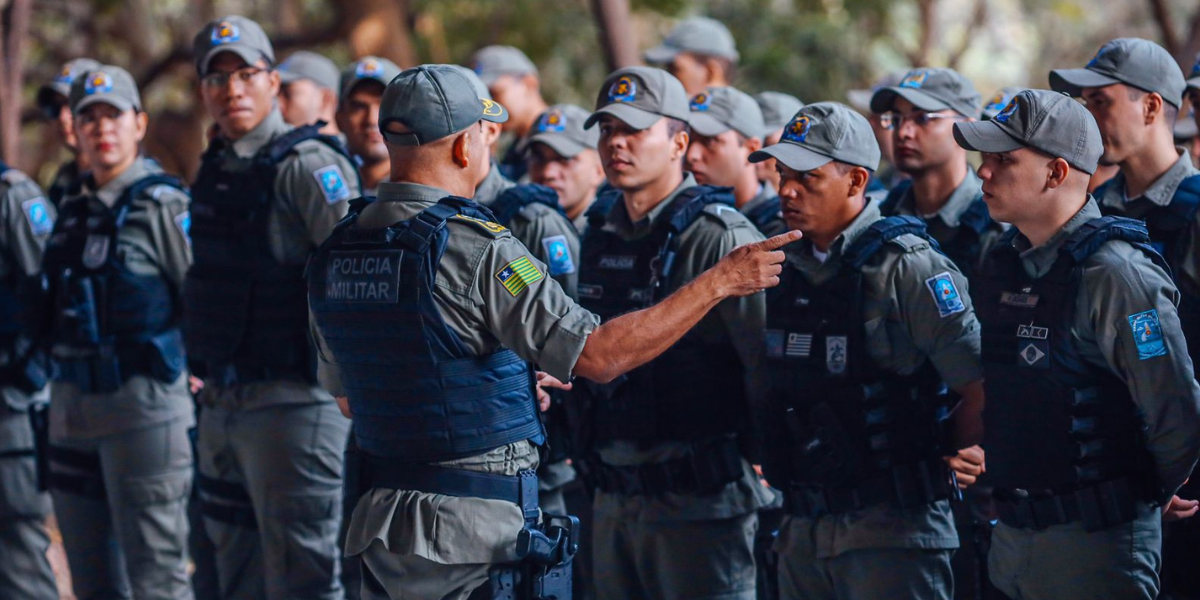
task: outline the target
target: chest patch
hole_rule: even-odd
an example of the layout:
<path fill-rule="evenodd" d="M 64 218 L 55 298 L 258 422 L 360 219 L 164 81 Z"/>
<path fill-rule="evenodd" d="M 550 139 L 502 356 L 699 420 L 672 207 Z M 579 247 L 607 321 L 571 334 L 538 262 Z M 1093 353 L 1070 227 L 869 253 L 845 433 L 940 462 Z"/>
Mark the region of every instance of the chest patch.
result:
<path fill-rule="evenodd" d="M 398 250 L 381 250 L 379 251 L 345 252 L 331 252 L 327 268 L 326 289 L 326 300 L 333 302 L 350 303 L 398 303 L 400 272 L 399 264 L 404 251 Z"/>

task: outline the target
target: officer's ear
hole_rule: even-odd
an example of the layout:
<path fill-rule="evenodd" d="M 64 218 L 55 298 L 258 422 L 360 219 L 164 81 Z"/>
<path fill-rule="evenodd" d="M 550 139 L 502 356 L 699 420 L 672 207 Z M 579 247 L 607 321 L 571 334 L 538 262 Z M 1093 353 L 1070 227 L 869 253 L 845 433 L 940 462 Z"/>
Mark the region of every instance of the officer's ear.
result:
<path fill-rule="evenodd" d="M 848 197 L 852 198 L 856 198 L 864 194 L 870 181 L 871 173 L 868 169 L 860 166 L 851 166 L 849 173 L 848 173 L 850 184 L 848 191 Z"/>
<path fill-rule="evenodd" d="M 464 169 L 469 167 L 471 160 L 470 156 L 471 152 L 471 128 L 469 127 L 458 135 L 454 140 L 451 147 L 452 159 L 457 166 Z"/>
<path fill-rule="evenodd" d="M 274 69 L 270 69 L 268 72 L 268 80 L 270 88 L 271 97 L 278 97 L 282 85 L 281 76 L 278 70 Z"/>
<path fill-rule="evenodd" d="M 756 137 L 744 138 L 743 146 L 746 151 L 747 155 L 756 151 L 760 150 L 763 146 L 762 138 Z"/>
<path fill-rule="evenodd" d="M 1048 165 L 1049 169 L 1047 174 L 1046 185 L 1046 189 L 1057 189 L 1065 183 L 1072 169 L 1065 159 L 1056 156 Z"/>
<path fill-rule="evenodd" d="M 1164 101 L 1161 95 L 1157 93 L 1145 93 L 1142 98 L 1143 116 L 1145 125 L 1151 125 L 1158 118 L 1163 115 L 1164 109 Z"/>
<path fill-rule="evenodd" d="M 148 116 L 146 112 L 142 111 L 135 111 L 136 132 L 137 140 L 139 143 L 143 141 L 148 129 Z"/>

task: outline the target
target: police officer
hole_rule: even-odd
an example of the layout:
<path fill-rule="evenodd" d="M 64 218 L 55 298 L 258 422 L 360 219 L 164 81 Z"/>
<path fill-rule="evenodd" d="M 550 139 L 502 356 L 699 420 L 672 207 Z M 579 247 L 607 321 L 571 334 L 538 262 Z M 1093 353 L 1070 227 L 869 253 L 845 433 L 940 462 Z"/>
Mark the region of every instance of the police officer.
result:
<path fill-rule="evenodd" d="M 88 166 L 80 155 L 72 121 L 72 115 L 69 105 L 68 98 L 72 82 L 84 73 L 100 66 L 99 62 L 89 58 L 77 58 L 64 64 L 55 79 L 39 88 L 37 95 L 37 105 L 44 119 L 54 124 L 55 134 L 73 156 L 73 160 L 63 164 L 56 173 L 47 192 L 47 197 L 55 207 L 59 206 L 67 190 L 83 171 L 87 170 Z"/>
<path fill-rule="evenodd" d="M 662 303 L 600 325 L 596 316 L 574 303 L 546 274 L 547 267 L 476 203 L 465 200 L 490 163 L 480 121 L 501 122 L 508 116 L 498 103 L 481 101 L 466 75 L 448 65 L 426 65 L 405 71 L 388 85 L 381 106 L 381 127 L 391 155 L 393 181 L 382 184 L 376 202 L 359 202 L 310 263 L 310 298 L 324 381 L 354 417 L 355 436 L 366 457 L 361 488 L 366 490 L 355 511 L 346 552 L 364 559 L 363 598 L 465 598 L 495 575 L 494 585 L 504 585 L 499 567 L 517 562 L 519 532 L 539 527 L 531 470 L 538 464 L 535 446 L 545 439 L 536 415 L 532 363 L 562 381 L 576 375 L 606 382 L 662 353 L 721 300 L 772 285 L 782 253 L 768 251 L 797 237 L 794 233 L 739 250 Z M 452 400 L 456 407 L 451 415 L 441 408 Z"/>
<path fill-rule="evenodd" d="M 1179 295 L 1141 222 L 1105 216 L 1086 192 L 1090 172 L 1106 151 L 1098 128 L 1086 109 L 1062 94 L 1028 89 L 1018 94 L 1005 110 L 988 122 L 956 124 L 955 137 L 963 147 L 984 153 L 980 173 L 992 214 L 1013 226 L 990 254 L 973 291 L 981 321 L 987 402 L 983 412 L 989 476 L 994 484 L 1000 523 L 994 532 L 989 564 L 992 580 L 1007 596 L 1019 598 L 1156 598 L 1162 516 L 1156 505 L 1165 504 L 1168 518 L 1195 512 L 1196 504 L 1172 498 L 1200 455 L 1200 389 L 1196 385 L 1175 306 Z"/>
<path fill-rule="evenodd" d="M 523 181 L 527 175 L 527 167 L 524 160 L 525 145 L 540 115 L 549 108 L 541 93 L 539 72 L 536 66 L 520 49 L 511 46 L 491 45 L 478 50 L 472 57 L 470 63 L 474 71 L 487 87 L 493 99 L 505 106 L 509 113 L 509 120 L 501 126 L 509 138 L 505 151 L 500 154 L 499 167 L 504 176 L 514 181 Z"/>
<path fill-rule="evenodd" d="M 682 19 L 663 40 L 661 44 L 645 51 L 643 55 L 648 63 L 660 65 L 682 83 L 689 97 L 699 94 L 709 87 L 723 87 L 731 85 L 740 56 L 733 37 L 728 28 L 721 22 L 707 17 L 695 16 Z"/>
<path fill-rule="evenodd" d="M 363 183 L 364 196 L 374 196 L 376 187 L 388 178 L 390 167 L 387 150 L 378 127 L 379 104 L 384 88 L 400 72 L 400 68 L 389 60 L 372 55 L 357 60 L 342 71 L 339 85 L 340 95 L 336 120 L 346 140 L 348 150 L 358 161 Z"/>
<path fill-rule="evenodd" d="M 692 97 L 689 106 L 692 112 L 689 123 L 691 136 L 685 164 L 700 185 L 732 187 L 737 208 L 765 235 L 774 235 L 788 230 L 782 220 L 775 188 L 759 181 L 755 167 L 748 160 L 749 155 L 763 146 L 762 133 L 765 127 L 757 102 L 750 96 L 732 87 L 711 88 Z"/>
<path fill-rule="evenodd" d="M 878 89 L 871 99 L 871 111 L 890 114 L 894 166 L 910 178 L 891 188 L 880 209 L 885 216 L 898 215 L 918 216 L 924 221 L 931 235 L 967 278 L 971 278 L 986 250 L 1002 234 L 1002 228 L 989 217 L 982 196 L 979 179 L 967 162 L 966 151 L 954 143 L 951 127 L 954 122 L 977 119 L 980 113 L 980 97 L 971 82 L 954 70 L 921 68 L 910 71 L 898 84 Z"/>
<path fill-rule="evenodd" d="M 579 233 L 583 233 L 587 224 L 586 212 L 591 207 L 604 180 L 604 172 L 597 149 L 599 135 L 597 130 L 584 130 L 583 125 L 590 112 L 576 105 L 558 104 L 539 115 L 526 144 L 526 159 L 531 182 L 549 187 L 557 193 L 559 203 Z"/>
<path fill-rule="evenodd" d="M 53 228 L 56 212 L 36 183 L 23 173 L 0 161 L 0 263 L 0 399 L 0 482 L 0 551 L 0 597 L 16 600 L 46 600 L 58 597 L 55 579 L 46 555 L 50 542 L 45 521 L 51 510 L 50 498 L 40 486 L 39 467 L 43 459 L 45 404 L 48 399 L 46 363 L 33 338 L 45 299 L 41 269 L 43 249 Z"/>
<path fill-rule="evenodd" d="M 196 254 L 184 295 L 189 358 L 206 385 L 197 398 L 202 409 L 199 427 L 200 488 L 206 529 L 215 546 L 223 596 L 237 598 L 340 598 L 337 542 L 344 452 L 350 423 L 340 414 L 331 396 L 317 385 L 309 334 L 303 269 L 309 253 L 326 238 L 360 188 L 353 164 L 336 139 L 321 136 L 313 125 L 294 129 L 286 125 L 274 103 L 280 84 L 271 43 L 257 23 L 239 16 L 227 16 L 208 23 L 193 40 L 194 61 L 201 80 L 202 102 L 221 130 L 205 152 L 194 188 L 192 237 Z"/>
<path fill-rule="evenodd" d="M 778 143 L 782 136 L 784 127 L 798 110 L 804 106 L 803 102 L 791 95 L 779 92 L 767 91 L 755 95 L 754 99 L 758 104 L 764 119 L 763 147 Z M 755 164 L 756 172 L 760 181 L 769 184 L 773 189 L 778 190 L 778 175 L 774 167 L 774 159 Z"/>
<path fill-rule="evenodd" d="M 592 405 L 588 475 L 596 487 L 594 553 L 598 600 L 633 597 L 678 598 L 706 597 L 755 598 L 755 567 L 752 551 L 758 511 L 773 499 L 743 456 L 754 454 L 746 398 L 761 349 L 758 343 L 765 311 L 761 294 L 724 302 L 664 356 L 616 381 L 576 383 L 576 396 Z M 610 74 L 599 91 L 595 111 L 584 126 L 600 128 L 600 153 L 613 195 L 603 194 L 590 211 L 580 274 L 580 302 L 607 320 L 648 305 L 682 287 L 738 245 L 763 239 L 751 223 L 738 211 L 728 190 L 698 185 L 682 164 L 688 143 L 689 100 L 680 81 L 661 69 L 633 66 Z"/>
<path fill-rule="evenodd" d="M 962 274 L 937 248 L 917 218 L 882 216 L 877 206 L 864 199 L 871 171 L 879 165 L 880 153 L 867 120 L 845 105 L 824 101 L 802 108 L 785 130 L 781 143 L 750 156 L 755 162 L 774 157 L 781 176 L 780 198 L 788 225 L 805 232 L 805 241 L 790 248 L 779 288 L 769 291 L 765 353 L 771 392 L 766 405 L 766 478 L 784 489 L 789 515 L 774 546 L 780 555 L 780 594 L 786 598 L 952 598 L 951 555 L 958 544 L 948 499 L 957 491 L 943 457 L 971 441 L 972 432 L 943 429 L 938 420 L 947 406 L 942 381 L 972 404 L 982 402 L 978 328 Z"/>
<path fill-rule="evenodd" d="M 279 106 L 285 122 L 295 128 L 323 121 L 324 125 L 320 130 L 321 134 L 337 136 L 339 132 L 335 117 L 337 108 L 340 73 L 333 61 L 317 53 L 306 51 L 300 51 L 291 55 L 278 66 L 281 83 Z"/>
<path fill-rule="evenodd" d="M 50 485 L 77 596 L 82 597 L 191 599 L 188 575 L 186 504 L 192 482 L 193 454 L 187 431 L 194 423 L 193 407 L 187 384 L 179 296 L 191 259 L 188 238 L 189 198 L 181 183 L 138 152 L 149 122 L 132 76 L 121 68 L 105 65 L 81 75 L 72 85 L 70 101 L 79 148 L 91 168 L 67 193 L 44 259 L 54 313 L 47 340 L 57 367 L 50 409 Z"/>
<path fill-rule="evenodd" d="M 886 87 L 897 86 L 909 71 L 893 71 L 875 81 L 870 89 L 852 89 L 847 92 L 848 103 L 866 116 L 871 125 L 881 152 L 881 166 L 873 175 L 872 181 L 868 189 L 868 198 L 872 201 L 881 201 L 889 190 L 904 179 L 904 175 L 897 171 L 893 163 L 893 138 L 890 112 L 876 113 L 871 108 L 871 100 L 877 91 Z"/>

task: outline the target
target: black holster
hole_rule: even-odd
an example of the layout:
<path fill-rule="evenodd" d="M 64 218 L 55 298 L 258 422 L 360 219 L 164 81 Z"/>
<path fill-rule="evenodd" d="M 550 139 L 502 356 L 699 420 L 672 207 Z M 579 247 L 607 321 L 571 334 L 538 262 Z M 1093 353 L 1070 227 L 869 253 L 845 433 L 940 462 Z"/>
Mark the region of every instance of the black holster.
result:
<path fill-rule="evenodd" d="M 577 517 L 569 516 L 544 515 L 541 527 L 523 529 L 517 539 L 517 554 L 523 558 L 519 563 L 499 565 L 490 569 L 489 580 L 492 600 L 571 600 L 573 559 L 579 548 L 580 525 Z"/>

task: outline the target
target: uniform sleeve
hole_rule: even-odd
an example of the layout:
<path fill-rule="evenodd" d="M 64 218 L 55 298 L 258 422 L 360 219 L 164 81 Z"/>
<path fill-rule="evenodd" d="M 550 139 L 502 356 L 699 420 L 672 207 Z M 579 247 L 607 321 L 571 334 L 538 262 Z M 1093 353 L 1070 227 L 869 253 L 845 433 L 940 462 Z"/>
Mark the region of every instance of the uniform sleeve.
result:
<path fill-rule="evenodd" d="M 1197 385 L 1176 309 L 1179 295 L 1168 274 L 1139 251 L 1127 246 L 1128 253 L 1096 253 L 1085 270 L 1080 295 L 1086 312 L 1080 315 L 1082 332 L 1093 329 L 1096 344 L 1108 365 L 1127 384 L 1134 401 L 1141 411 L 1147 428 L 1147 442 L 1167 497 L 1174 493 L 1190 474 L 1200 453 L 1200 389 Z"/>
<path fill-rule="evenodd" d="M 56 217 L 56 209 L 45 197 L 41 190 L 32 181 L 22 176 L 22 180 L 13 185 L 0 184 L 1 197 L 4 213 L 4 244 L 17 264 L 13 266 L 20 269 L 28 277 L 40 272 L 45 243 L 53 229 Z"/>
<path fill-rule="evenodd" d="M 588 336 L 599 324 L 599 317 L 581 307 L 565 293 L 557 281 L 547 276 L 547 267 L 514 237 L 505 236 L 496 239 L 485 247 L 474 278 L 471 295 L 479 305 L 484 327 L 506 347 L 558 379 L 568 381 Z"/>
<path fill-rule="evenodd" d="M 558 282 L 570 298 L 577 298 L 578 273 L 581 242 L 579 236 L 570 221 L 555 211 L 543 205 L 533 204 L 524 210 L 529 219 L 522 219 L 512 224 L 513 235 L 532 251 L 537 258 L 547 265 L 549 275 Z"/>
<path fill-rule="evenodd" d="M 898 315 L 914 346 L 930 360 L 948 386 L 955 388 L 982 379 L 980 327 L 973 310 L 967 282 L 952 261 L 925 244 L 904 253 L 897 262 L 891 279 Z"/>
<path fill-rule="evenodd" d="M 297 147 L 299 152 L 297 157 L 286 162 L 277 177 L 276 188 L 282 198 L 289 202 L 308 233 L 310 242 L 315 246 L 324 242 L 335 226 L 348 211 L 348 201 L 361 196 L 356 169 L 345 157 L 319 142 L 304 142 Z"/>
<path fill-rule="evenodd" d="M 164 276 L 174 285 L 176 290 L 182 290 L 185 278 L 192 261 L 190 242 L 188 231 L 190 227 L 190 196 L 180 190 L 167 186 L 160 186 L 150 191 L 157 194 L 160 207 L 155 217 L 156 221 L 152 240 L 154 244 L 159 267 Z"/>

